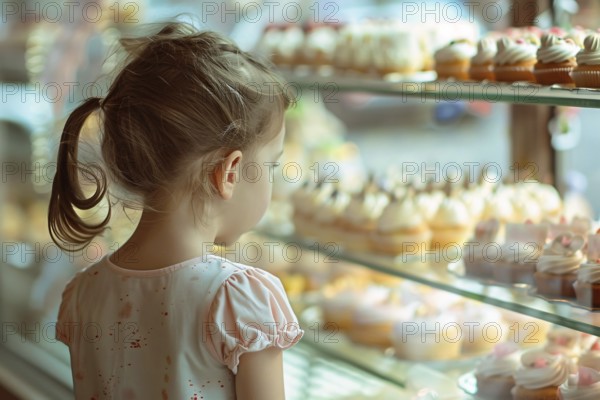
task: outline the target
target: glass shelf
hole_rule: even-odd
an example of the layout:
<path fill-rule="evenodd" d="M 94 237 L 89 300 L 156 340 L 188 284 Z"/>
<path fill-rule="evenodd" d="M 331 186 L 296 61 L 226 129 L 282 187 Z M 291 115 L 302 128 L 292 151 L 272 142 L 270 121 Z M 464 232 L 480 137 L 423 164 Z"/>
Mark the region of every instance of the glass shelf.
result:
<path fill-rule="evenodd" d="M 457 294 L 461 296 L 543 320 L 559 325 L 598 336 L 600 332 L 600 312 L 591 312 L 568 304 L 552 303 L 538 297 L 530 295 L 528 287 L 508 287 L 489 285 L 467 278 L 461 277 L 458 268 L 455 272 L 449 263 L 432 262 L 435 255 L 430 254 L 423 259 L 419 256 L 391 258 L 375 254 L 351 253 L 340 250 L 332 254 L 331 246 L 327 247 L 322 244 L 318 246 L 315 242 L 288 235 L 277 235 L 267 232 L 261 232 L 261 234 L 275 240 L 287 243 L 294 243 L 302 248 L 314 251 L 327 250 L 327 255 L 333 263 L 337 260 L 360 265 L 384 273 L 406 279 L 441 290 Z"/>
<path fill-rule="evenodd" d="M 557 85 L 549 86 L 544 86 L 522 82 L 513 84 L 496 82 L 480 82 L 434 81 L 436 75 L 432 73 L 424 73 L 401 79 L 382 79 L 362 76 L 336 75 L 331 71 L 317 72 L 299 67 L 295 69 L 280 69 L 280 73 L 288 82 L 288 91 L 295 94 L 296 98 L 305 97 L 317 92 L 321 93 L 324 102 L 339 102 L 339 92 L 359 92 L 383 95 L 391 95 L 399 97 L 404 101 L 411 99 L 424 102 L 428 101 L 441 102 L 473 101 L 504 102 L 519 104 L 550 105 L 567 106 L 593 108 L 600 108 L 600 89 L 568 88 Z"/>

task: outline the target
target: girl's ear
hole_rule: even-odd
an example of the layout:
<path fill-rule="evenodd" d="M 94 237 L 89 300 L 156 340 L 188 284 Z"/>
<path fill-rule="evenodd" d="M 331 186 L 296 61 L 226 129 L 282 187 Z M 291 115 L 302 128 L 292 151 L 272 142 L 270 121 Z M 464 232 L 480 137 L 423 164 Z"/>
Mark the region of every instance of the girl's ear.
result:
<path fill-rule="evenodd" d="M 235 150 L 225 157 L 219 167 L 214 170 L 214 181 L 217 191 L 223 200 L 228 200 L 232 198 L 235 186 L 239 182 L 241 162 L 243 155 L 241 151 Z"/>

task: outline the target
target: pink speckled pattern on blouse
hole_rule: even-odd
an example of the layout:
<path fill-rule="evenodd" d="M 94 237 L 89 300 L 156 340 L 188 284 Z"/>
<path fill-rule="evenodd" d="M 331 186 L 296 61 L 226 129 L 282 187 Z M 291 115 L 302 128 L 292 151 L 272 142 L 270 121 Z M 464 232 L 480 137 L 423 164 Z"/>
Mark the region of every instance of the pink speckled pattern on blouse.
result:
<path fill-rule="evenodd" d="M 279 279 L 262 270 L 229 261 L 211 254 L 157 270 L 142 271 L 123 269 L 112 263 L 107 256 L 97 263 L 76 274 L 64 290 L 56 328 L 57 339 L 69 346 L 76 399 L 133 399 L 210 400 L 235 399 L 235 376 L 240 356 L 246 352 L 255 352 L 270 347 L 286 349 L 295 344 L 303 335 Z"/>

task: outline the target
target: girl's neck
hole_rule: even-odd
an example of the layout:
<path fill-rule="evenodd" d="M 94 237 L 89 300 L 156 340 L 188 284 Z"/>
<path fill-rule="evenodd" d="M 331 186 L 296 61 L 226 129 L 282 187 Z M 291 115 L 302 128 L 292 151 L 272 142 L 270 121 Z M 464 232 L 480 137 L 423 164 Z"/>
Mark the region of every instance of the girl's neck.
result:
<path fill-rule="evenodd" d="M 161 268 L 176 264 L 194 258 L 202 256 L 209 252 L 215 239 L 216 233 L 211 227 L 206 227 L 194 222 L 189 213 L 183 212 L 182 208 L 166 214 L 144 210 L 139 223 L 131 237 L 111 255 L 111 262 L 122 268 L 138 270 L 149 270 Z"/>

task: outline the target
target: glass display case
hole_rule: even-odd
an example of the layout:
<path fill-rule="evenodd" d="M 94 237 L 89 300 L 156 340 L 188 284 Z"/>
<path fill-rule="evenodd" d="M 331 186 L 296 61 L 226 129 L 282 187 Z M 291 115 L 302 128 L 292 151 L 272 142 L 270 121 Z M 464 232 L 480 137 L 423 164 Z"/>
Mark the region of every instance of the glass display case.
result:
<path fill-rule="evenodd" d="M 600 109 L 600 92 L 596 89 L 518 83 L 437 81 L 429 70 L 409 80 L 395 74 L 383 78 L 370 75 L 340 74 L 333 69 L 280 66 L 280 71 L 301 100 L 290 113 L 287 127 L 292 131 L 311 118 L 313 132 L 292 135 L 285 161 L 308 167 L 309 174 L 342 178 L 349 193 L 358 190 L 368 171 L 385 176 L 393 164 L 420 165 L 463 163 L 492 164 L 507 175 L 522 177 L 530 172 L 542 181 L 547 176 L 560 191 L 564 201 L 587 199 L 594 207 L 585 212 L 597 216 L 600 209 L 600 176 L 594 173 L 595 158 L 592 149 L 600 143 L 593 133 Z M 0 57 L 0 159 L 2 163 L 2 185 L 0 189 L 0 238 L 2 245 L 0 268 L 0 315 L 2 322 L 0 349 L 0 387 L 19 398 L 62 399 L 73 397 L 68 349 L 53 336 L 61 291 L 72 275 L 123 243 L 135 222 L 135 213 L 122 216 L 123 223 L 82 252 L 70 255 L 59 250 L 48 237 L 46 215 L 58 137 L 68 111 L 94 90 L 97 77 L 110 71 L 114 64 L 101 62 L 122 33 L 134 30 L 139 23 L 157 20 L 173 13 L 155 2 L 115 4 L 102 11 L 111 17 L 92 22 L 54 24 L 46 18 L 41 21 L 12 19 L 15 35 L 10 42 L 0 27 L 0 51 L 4 54 L 22 54 L 23 58 Z M 382 287 L 402 287 L 400 296 L 416 296 L 417 302 L 435 308 L 445 302 L 453 312 L 473 312 L 461 323 L 494 322 L 483 315 L 498 316 L 503 332 L 522 342 L 534 337 L 533 345 L 540 345 L 552 325 L 599 337 L 600 314 L 568 301 L 543 299 L 528 285 L 502 285 L 465 276 L 465 265 L 455 248 L 444 254 L 434 251 L 390 256 L 350 250 L 335 240 L 327 241 L 293 232 L 291 195 L 302 187 L 300 178 L 280 181 L 271 210 L 255 233 L 243 240 L 305 252 L 301 261 L 252 260 L 281 278 L 306 333 L 302 342 L 284 355 L 288 399 L 441 399 L 472 398 L 476 390 L 472 371 L 492 347 L 470 351 L 450 340 L 440 352 L 450 352 L 454 355 L 439 359 L 401 353 L 397 345 L 371 345 L 355 338 L 352 332 L 327 325 L 322 306 L 329 293 L 341 285 L 363 285 L 368 281 Z M 196 24 L 229 34 L 249 50 L 259 43 L 265 26 L 287 19 L 254 21 L 247 2 L 238 2 L 239 22 L 217 8 L 177 2 L 179 10 L 199 14 Z M 306 15 L 321 15 L 319 23 L 332 12 L 343 21 L 413 10 L 392 2 L 375 1 L 364 3 L 297 2 Z M 545 2 L 514 1 L 512 10 L 525 10 L 533 3 L 539 23 L 561 17 L 587 25 L 592 24 L 585 16 L 598 11 L 596 2 L 578 2 L 584 12 L 572 16 L 563 7 L 550 11 Z M 552 123 L 561 123 L 559 116 L 567 118 L 578 136 L 551 136 Z M 508 17 L 495 21 L 481 18 L 476 29 L 499 29 L 514 23 Z M 482 1 L 473 12 L 480 14 L 491 1 Z M 450 2 L 432 2 L 442 8 Z M 416 321 L 414 313 L 404 323 Z"/>

